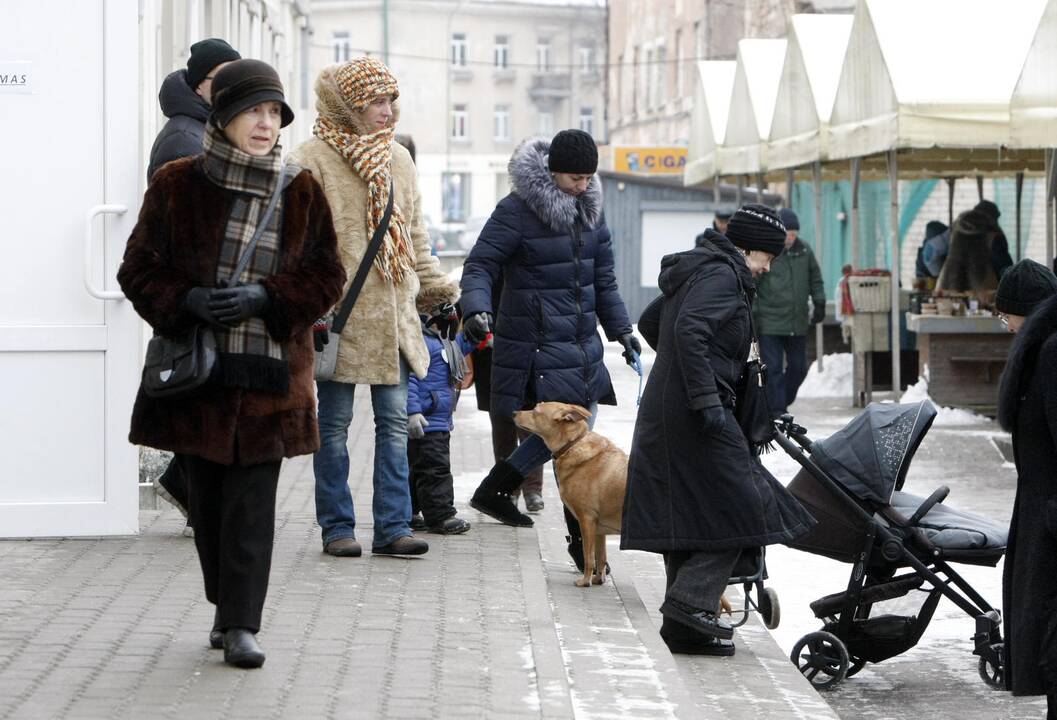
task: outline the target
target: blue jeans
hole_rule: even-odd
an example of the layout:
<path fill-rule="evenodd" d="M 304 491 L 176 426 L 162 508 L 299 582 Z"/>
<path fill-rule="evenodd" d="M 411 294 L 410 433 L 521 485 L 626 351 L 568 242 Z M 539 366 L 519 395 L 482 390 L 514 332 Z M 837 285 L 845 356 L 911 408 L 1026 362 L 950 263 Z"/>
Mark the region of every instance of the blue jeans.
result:
<path fill-rule="evenodd" d="M 400 383 L 396 385 L 370 385 L 375 427 L 375 448 L 373 472 L 373 490 L 374 546 L 388 545 L 403 536 L 410 536 L 411 501 L 408 483 L 409 470 L 407 456 L 407 365 L 401 361 Z M 354 384 L 325 381 L 317 384 L 319 409 L 317 414 L 322 445 L 313 458 L 316 512 L 324 546 L 334 540 L 355 537 L 355 513 L 348 482 L 349 469 L 348 430 L 353 416 Z"/>
<path fill-rule="evenodd" d="M 524 477 L 528 476 L 533 470 L 542 466 L 553 457 L 551 452 L 539 436 L 532 434 L 524 441 L 519 444 L 516 450 L 505 460 Z M 592 403 L 589 409 L 591 416 L 588 420 L 589 429 L 593 429 L 597 415 L 598 407 L 597 403 Z"/>
<path fill-rule="evenodd" d="M 774 417 L 785 413 L 796 398 L 799 388 L 807 374 L 806 351 L 806 336 L 800 335 L 781 336 L 777 335 L 760 335 L 759 339 L 761 356 L 766 368 L 766 391 L 769 409 Z"/>

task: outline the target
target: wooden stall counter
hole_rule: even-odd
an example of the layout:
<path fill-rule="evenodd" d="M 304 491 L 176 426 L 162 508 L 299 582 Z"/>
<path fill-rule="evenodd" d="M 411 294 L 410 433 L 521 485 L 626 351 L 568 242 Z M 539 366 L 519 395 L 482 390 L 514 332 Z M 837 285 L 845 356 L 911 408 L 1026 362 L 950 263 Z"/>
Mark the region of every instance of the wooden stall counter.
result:
<path fill-rule="evenodd" d="M 994 415 L 997 409 L 999 381 L 1013 338 L 997 317 L 986 315 L 963 316 L 922 315 L 907 313 L 907 329 L 916 333 L 919 356 L 919 375 L 923 375 L 927 365 L 929 377 L 929 394 L 939 405 L 964 408 L 985 414 Z"/>

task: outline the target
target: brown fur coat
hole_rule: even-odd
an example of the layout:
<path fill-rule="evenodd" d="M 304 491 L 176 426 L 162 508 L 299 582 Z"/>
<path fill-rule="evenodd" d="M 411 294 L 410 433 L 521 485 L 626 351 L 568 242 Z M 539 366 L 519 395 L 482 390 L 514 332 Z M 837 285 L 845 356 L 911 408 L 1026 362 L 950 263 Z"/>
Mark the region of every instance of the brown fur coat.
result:
<path fill-rule="evenodd" d="M 395 142 L 392 148 L 392 171 L 397 203 L 407 219 L 416 257 L 415 271 L 397 285 L 388 284 L 372 267 L 343 333 L 334 380 L 348 383 L 393 385 L 399 382 L 399 362 L 401 355 L 417 377 L 425 377 L 429 362 L 429 354 L 422 336 L 418 310 L 428 311 L 442 302 L 455 302 L 459 296 L 458 285 L 441 272 L 438 260 L 430 254 L 428 235 L 423 219 L 416 170 L 407 150 Z M 324 190 L 332 210 L 341 256 L 350 282 L 355 275 L 370 239 L 367 229 L 367 186 L 340 154 L 320 139 L 313 137 L 291 152 L 291 160 L 311 171 Z"/>
<path fill-rule="evenodd" d="M 303 171 L 287 186 L 283 196 L 281 269 L 263 282 L 271 302 L 263 318 L 270 335 L 283 346 L 290 368 L 290 390 L 284 395 L 210 385 L 188 395 L 168 399 L 150 398 L 140 388 L 133 411 L 130 439 L 133 443 L 194 455 L 218 463 L 251 465 L 314 452 L 319 446 L 313 374 L 315 360 L 310 325 L 334 304 L 345 281 L 329 208 L 322 190 L 309 173 Z M 200 157 L 173 161 L 158 171 L 146 193 L 137 223 L 129 239 L 117 279 L 136 310 L 159 334 L 172 334 L 190 327 L 197 319 L 181 308 L 186 293 L 194 286 L 214 287 L 217 262 L 233 195 L 209 181 L 202 171 Z"/>

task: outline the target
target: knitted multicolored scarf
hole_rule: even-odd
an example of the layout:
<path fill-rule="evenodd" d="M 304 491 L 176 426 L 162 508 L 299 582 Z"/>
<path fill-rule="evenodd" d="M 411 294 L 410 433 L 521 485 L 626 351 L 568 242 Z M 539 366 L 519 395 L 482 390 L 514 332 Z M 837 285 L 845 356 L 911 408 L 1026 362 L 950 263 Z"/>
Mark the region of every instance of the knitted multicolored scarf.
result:
<path fill-rule="evenodd" d="M 395 136 L 395 128 L 388 127 L 373 133 L 361 135 L 348 131 L 320 113 L 313 128 L 313 134 L 328 144 L 349 161 L 352 168 L 368 186 L 367 221 L 367 238 L 372 235 L 383 217 L 388 198 L 391 174 L 391 146 Z M 414 272 L 415 254 L 406 219 L 398 203 L 394 201 L 393 208 L 386 238 L 379 250 L 374 263 L 376 268 L 384 279 L 391 284 L 400 283 L 408 273 Z"/>

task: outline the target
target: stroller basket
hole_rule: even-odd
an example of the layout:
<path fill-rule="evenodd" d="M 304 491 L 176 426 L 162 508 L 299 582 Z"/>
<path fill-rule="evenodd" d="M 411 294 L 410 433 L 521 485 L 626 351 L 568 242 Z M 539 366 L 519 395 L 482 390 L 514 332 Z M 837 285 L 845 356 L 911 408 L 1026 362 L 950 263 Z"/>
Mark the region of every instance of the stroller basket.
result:
<path fill-rule="evenodd" d="M 895 578 L 887 582 L 866 587 L 861 593 L 860 604 L 872 604 L 902 597 L 921 586 L 925 580 L 918 575 L 913 573 Z M 847 592 L 839 592 L 824 597 L 811 603 L 810 607 L 816 617 L 822 619 L 838 615 L 847 601 Z"/>

